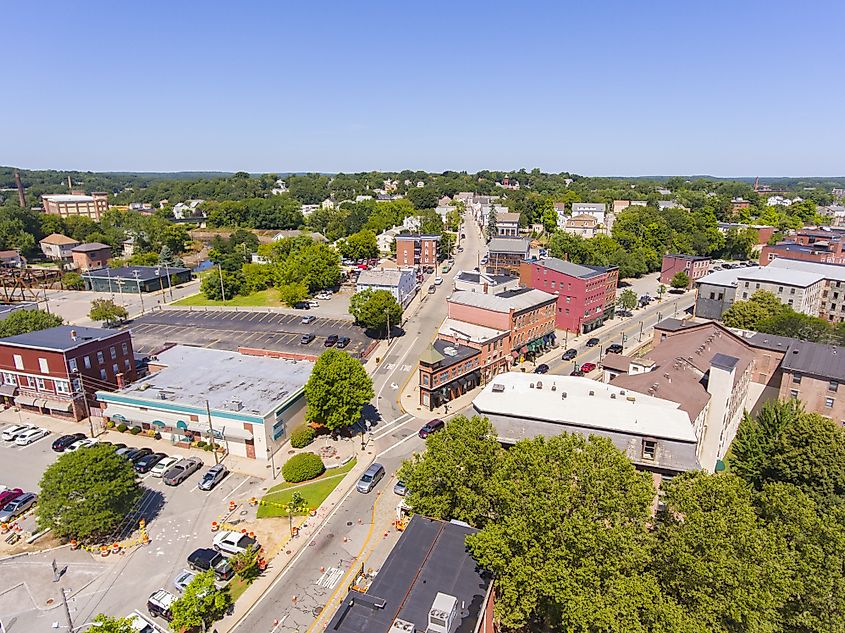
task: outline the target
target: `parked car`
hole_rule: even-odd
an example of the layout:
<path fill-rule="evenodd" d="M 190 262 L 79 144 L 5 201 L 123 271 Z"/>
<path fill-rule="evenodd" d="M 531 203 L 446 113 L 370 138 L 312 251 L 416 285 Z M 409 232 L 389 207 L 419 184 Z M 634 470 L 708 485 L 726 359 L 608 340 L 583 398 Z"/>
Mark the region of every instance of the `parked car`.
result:
<path fill-rule="evenodd" d="M 320 306 L 319 302 L 315 300 L 311 300 L 307 302 L 310 308 L 319 308 Z"/>
<path fill-rule="evenodd" d="M 562 360 L 565 361 L 573 360 L 577 355 L 578 354 L 576 349 L 569 349 L 564 352 L 562 356 Z"/>
<path fill-rule="evenodd" d="M 222 462 L 212 467 L 207 471 L 198 485 L 201 490 L 211 490 L 228 475 L 229 469 Z"/>
<path fill-rule="evenodd" d="M 159 589 L 148 598 L 147 609 L 152 617 L 160 617 L 169 622 L 172 618 L 171 609 L 172 604 L 177 600 L 176 596 L 163 589 Z"/>
<path fill-rule="evenodd" d="M 436 276 L 434 280 L 434 284 L 437 285 L 441 285 L 443 282 L 443 278 L 440 276 Z"/>
<path fill-rule="evenodd" d="M 224 531 L 218 533 L 213 540 L 213 548 L 218 551 L 230 554 L 239 554 L 257 546 L 256 540 L 242 533 L 233 531 Z"/>
<path fill-rule="evenodd" d="M 161 629 L 151 622 L 144 616 L 137 611 L 135 611 L 126 616 L 129 621 L 130 626 L 133 631 L 137 633 L 160 633 Z"/>
<path fill-rule="evenodd" d="M 309 302 L 301 301 L 302 302 L 297 302 L 294 304 L 294 308 L 297 309 L 310 309 L 310 305 Z"/>
<path fill-rule="evenodd" d="M 180 593 L 184 591 L 197 574 L 195 572 L 183 569 L 177 576 L 174 580 L 173 583 L 174 586 Z"/>
<path fill-rule="evenodd" d="M 2 431 L 2 439 L 6 441 L 12 442 L 20 435 L 32 429 L 37 428 L 32 425 L 26 424 L 16 424 L 8 427 Z"/>
<path fill-rule="evenodd" d="M 548 373 L 550 367 L 546 364 L 540 364 L 535 368 L 534 373 L 537 374 L 544 374 Z"/>
<path fill-rule="evenodd" d="M 213 568 L 216 577 L 221 580 L 228 580 L 234 575 L 234 571 L 229 562 L 222 554 L 214 549 L 208 548 L 199 548 L 190 554 L 187 559 L 190 569 L 202 572 Z"/>
<path fill-rule="evenodd" d="M 306 315 L 301 318 L 301 323 L 306 325 L 311 323 L 315 321 L 316 319 L 317 318 L 313 315 Z"/>
<path fill-rule="evenodd" d="M 338 341 L 338 336 L 336 335 L 331 335 L 326 338 L 326 339 L 324 343 L 324 347 L 331 347 L 335 345 Z"/>
<path fill-rule="evenodd" d="M 145 447 L 136 450 L 128 458 L 133 464 L 133 466 L 146 457 L 150 456 L 154 451 L 150 448 Z"/>
<path fill-rule="evenodd" d="M 306 345 L 311 343 L 315 338 L 315 335 L 312 333 L 302 334 L 300 341 L 300 344 Z"/>
<path fill-rule="evenodd" d="M 385 475 L 385 469 L 380 463 L 372 463 L 358 481 L 356 487 L 358 491 L 365 494 L 370 492 Z"/>
<path fill-rule="evenodd" d="M 163 477 L 164 473 L 179 461 L 179 458 L 173 457 L 164 457 L 151 468 L 151 476 L 160 478 Z"/>
<path fill-rule="evenodd" d="M 432 285 L 429 286 L 427 290 L 427 294 L 434 294 L 436 291 L 436 286 L 432 284 Z"/>
<path fill-rule="evenodd" d="M 395 484 L 393 489 L 394 493 L 400 496 L 404 496 L 407 495 L 408 489 L 405 483 L 400 480 Z"/>
<path fill-rule="evenodd" d="M 23 490 L 19 488 L 15 488 L 11 489 L 8 489 L 0 493 L 0 507 L 5 507 L 6 505 L 19 497 L 24 494 Z"/>
<path fill-rule="evenodd" d="M 584 372 L 579 368 L 575 368 L 570 374 L 570 376 L 578 377 L 582 377 L 584 376 Z"/>
<path fill-rule="evenodd" d="M 616 316 L 625 317 L 629 317 L 633 316 L 633 312 L 626 310 L 618 310 L 614 312 Z"/>
<path fill-rule="evenodd" d="M 33 492 L 28 492 L 21 495 L 1 507 L 0 512 L 0 523 L 8 522 L 30 509 L 36 502 L 37 497 Z"/>
<path fill-rule="evenodd" d="M 586 347 L 592 347 L 596 346 L 600 343 L 600 339 L 595 337 L 591 337 L 586 343 Z"/>
<path fill-rule="evenodd" d="M 350 337 L 340 336 L 337 341 L 336 346 L 336 348 L 341 349 L 345 348 L 350 342 Z"/>
<path fill-rule="evenodd" d="M 141 458 L 133 464 L 137 473 L 142 474 L 150 472 L 153 468 L 155 466 L 168 456 L 163 453 L 151 453 Z"/>
<path fill-rule="evenodd" d="M 431 434 L 441 430 L 445 427 L 445 423 L 440 419 L 433 419 L 425 424 L 419 431 L 418 434 L 420 438 L 425 439 Z"/>
<path fill-rule="evenodd" d="M 137 449 L 134 447 L 124 445 L 121 447 L 115 447 L 115 451 L 117 455 L 124 456 L 133 453 L 131 452 Z"/>
<path fill-rule="evenodd" d="M 65 452 L 74 452 L 82 448 L 90 447 L 98 444 L 100 442 L 95 438 L 86 438 L 75 442 L 65 449 Z"/>
<path fill-rule="evenodd" d="M 21 446 L 26 446 L 50 435 L 50 430 L 39 428 L 33 428 L 17 436 L 15 440 L 16 445 Z"/>
<path fill-rule="evenodd" d="M 330 300 L 334 294 L 330 291 L 322 291 L 316 295 L 316 299 L 321 300 Z"/>
<path fill-rule="evenodd" d="M 163 478 L 165 484 L 172 486 L 178 485 L 203 466 L 203 462 L 199 459 L 195 457 L 188 457 L 180 460 L 164 473 Z"/>
<path fill-rule="evenodd" d="M 615 343 L 610 345 L 609 345 L 606 350 L 607 353 L 621 354 L 623 351 L 623 347 L 621 344 Z"/>
<path fill-rule="evenodd" d="M 596 364 L 591 362 L 586 362 L 588 363 L 583 363 L 580 368 L 583 373 L 585 374 L 590 372 L 596 369 Z"/>
<path fill-rule="evenodd" d="M 71 445 L 75 442 L 86 438 L 85 433 L 76 433 L 74 434 L 64 435 L 56 439 L 52 444 L 52 450 L 56 452 L 63 452 Z"/>

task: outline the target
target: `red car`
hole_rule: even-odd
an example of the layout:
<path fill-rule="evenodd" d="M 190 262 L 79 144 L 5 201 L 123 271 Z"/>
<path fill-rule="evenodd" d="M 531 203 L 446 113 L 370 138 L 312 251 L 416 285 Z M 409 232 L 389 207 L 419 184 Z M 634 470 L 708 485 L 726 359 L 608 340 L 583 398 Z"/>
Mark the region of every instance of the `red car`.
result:
<path fill-rule="evenodd" d="M 588 363 L 583 363 L 580 367 L 581 371 L 585 374 L 586 374 L 596 369 L 596 365 L 595 363 L 587 362 Z"/>
<path fill-rule="evenodd" d="M 0 495 L 0 507 L 4 506 L 18 497 L 24 494 L 23 490 L 19 488 L 14 488 L 14 489 L 3 491 Z"/>

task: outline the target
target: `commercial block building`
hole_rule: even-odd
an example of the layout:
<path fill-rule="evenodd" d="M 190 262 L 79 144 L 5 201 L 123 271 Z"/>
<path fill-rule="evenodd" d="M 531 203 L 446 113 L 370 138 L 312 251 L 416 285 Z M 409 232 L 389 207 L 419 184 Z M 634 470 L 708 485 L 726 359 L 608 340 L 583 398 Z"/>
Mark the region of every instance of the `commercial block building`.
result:
<path fill-rule="evenodd" d="M 97 396 L 104 406 L 104 415 L 111 420 L 157 431 L 172 442 L 189 444 L 195 440 L 215 441 L 233 455 L 269 461 L 287 439 L 292 420 L 301 414 L 305 406 L 304 388 L 313 368 L 313 362 L 244 355 L 234 352 L 178 345 L 159 353 L 149 361 L 150 375 L 115 393 L 98 392 Z"/>
<path fill-rule="evenodd" d="M 845 265 L 839 264 L 826 264 L 806 261 L 777 258 L 767 268 L 776 269 L 795 270 L 819 275 L 824 278 L 824 284 L 818 316 L 831 322 L 840 323 L 845 322 Z"/>
<path fill-rule="evenodd" d="M 416 286 L 416 275 L 412 269 L 391 269 L 389 270 L 367 270 L 361 271 L 356 282 L 356 293 L 366 290 L 385 290 L 391 293 L 400 305 L 404 307 L 410 302 L 413 297 Z"/>
<path fill-rule="evenodd" d="M 845 264 L 845 253 L 842 248 L 845 243 L 845 229 L 804 229 L 796 232 L 796 234 L 774 245 L 767 245 L 762 248 L 759 261 L 761 265 L 765 266 L 777 258 L 836 264 Z"/>
<path fill-rule="evenodd" d="M 518 237 L 519 233 L 520 213 L 503 212 L 496 215 L 496 225 L 497 235 L 500 237 Z"/>
<path fill-rule="evenodd" d="M 708 257 L 694 256 L 682 254 L 668 254 L 663 256 L 660 276 L 659 281 L 664 284 L 670 284 L 677 273 L 683 272 L 690 278 L 686 288 L 692 288 L 695 281 L 707 275 L 711 259 Z"/>
<path fill-rule="evenodd" d="M 488 261 L 486 265 L 486 272 L 495 275 L 505 275 L 518 276 L 521 263 L 529 258 L 530 248 L 530 242 L 528 238 L 509 237 L 493 238 L 488 244 Z"/>
<path fill-rule="evenodd" d="M 74 326 L 60 326 L 52 328 L 0 339 L 0 366 L 3 378 L 0 392 L 8 404 L 12 402 L 24 409 L 77 420 L 87 417 L 89 410 L 97 407 L 95 393 L 102 389 L 116 389 L 134 380 L 136 375 L 134 355 L 130 332 Z"/>
<path fill-rule="evenodd" d="M 85 243 L 74 247 L 71 251 L 74 268 L 80 272 L 84 272 L 106 268 L 111 257 L 111 246 L 100 243 Z"/>
<path fill-rule="evenodd" d="M 438 251 L 441 235 L 405 234 L 395 235 L 396 253 L 396 262 L 399 267 L 414 266 L 436 266 L 438 259 Z"/>
<path fill-rule="evenodd" d="M 88 290 L 99 292 L 128 293 L 145 293 L 159 291 L 189 281 L 191 277 L 191 272 L 188 268 L 157 266 L 124 266 L 112 269 L 107 267 L 100 269 L 86 271 L 82 276 Z"/>
<path fill-rule="evenodd" d="M 779 399 L 796 399 L 801 401 L 807 411 L 818 413 L 841 425 L 845 425 L 845 351 L 835 346 L 796 340 L 792 340 L 784 356 L 781 365 L 782 375 Z"/>
<path fill-rule="evenodd" d="M 533 262 L 524 262 L 520 269 L 520 279 L 524 286 L 538 289 L 557 295 L 556 328 L 578 333 L 587 333 L 599 327 L 614 314 L 616 298 L 615 294 L 618 283 L 618 267 L 583 266 L 556 258 L 548 258 Z"/>
<path fill-rule="evenodd" d="M 63 260 L 70 260 L 72 257 L 72 249 L 80 244 L 78 241 L 61 234 L 55 233 L 49 235 L 40 241 L 40 247 L 45 256 L 56 261 Z"/>
<path fill-rule="evenodd" d="M 57 215 L 64 218 L 75 216 L 87 217 L 97 222 L 108 209 L 108 194 L 104 192 L 95 192 L 89 195 L 75 192 L 71 194 L 54 194 L 42 195 L 42 204 L 45 213 Z"/>

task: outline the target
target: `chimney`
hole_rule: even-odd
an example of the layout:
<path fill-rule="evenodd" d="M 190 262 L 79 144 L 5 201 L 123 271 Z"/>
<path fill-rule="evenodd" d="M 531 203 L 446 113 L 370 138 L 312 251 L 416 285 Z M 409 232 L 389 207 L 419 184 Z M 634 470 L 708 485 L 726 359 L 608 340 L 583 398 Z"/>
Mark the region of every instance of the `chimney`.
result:
<path fill-rule="evenodd" d="M 121 371 L 121 373 L 116 374 L 117 387 L 120 389 L 124 388 L 125 384 L 124 375 Z"/>
<path fill-rule="evenodd" d="M 24 190 L 20 176 L 19 171 L 15 170 L 14 174 L 17 191 L 18 193 L 19 205 L 22 209 L 26 207 L 26 202 Z"/>
<path fill-rule="evenodd" d="M 78 337 L 77 336 L 77 331 L 75 330 L 71 330 L 70 332 L 70 336 L 73 341 L 76 341 Z"/>
<path fill-rule="evenodd" d="M 484 294 L 488 294 L 488 284 L 486 281 L 483 285 L 483 290 Z"/>

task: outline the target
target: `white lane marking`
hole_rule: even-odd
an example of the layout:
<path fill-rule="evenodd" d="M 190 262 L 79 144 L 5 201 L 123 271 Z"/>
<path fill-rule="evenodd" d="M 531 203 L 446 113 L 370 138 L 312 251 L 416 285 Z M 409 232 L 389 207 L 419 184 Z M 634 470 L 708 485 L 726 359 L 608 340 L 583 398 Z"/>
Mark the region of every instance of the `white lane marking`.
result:
<path fill-rule="evenodd" d="M 398 430 L 404 426 L 408 423 L 414 421 L 414 416 L 410 414 L 406 414 L 408 417 L 395 427 L 390 428 L 386 428 L 377 435 L 372 436 L 370 439 L 373 441 L 377 441 L 390 434 Z M 398 418 L 394 422 L 389 423 L 392 425 L 403 418 Z"/>
<path fill-rule="evenodd" d="M 406 351 L 398 361 L 400 363 L 404 362 L 404 361 L 417 341 L 420 339 L 418 335 L 407 347 Z M 393 376 L 397 370 L 395 368 L 388 377 L 386 377 L 384 382 L 377 395 L 380 398 L 388 382 L 392 380 Z"/>
<path fill-rule="evenodd" d="M 395 448 L 411 439 L 418 437 L 416 434 L 411 434 L 387 448 L 376 455 L 376 459 L 381 457 Z"/>

